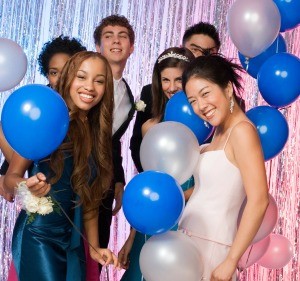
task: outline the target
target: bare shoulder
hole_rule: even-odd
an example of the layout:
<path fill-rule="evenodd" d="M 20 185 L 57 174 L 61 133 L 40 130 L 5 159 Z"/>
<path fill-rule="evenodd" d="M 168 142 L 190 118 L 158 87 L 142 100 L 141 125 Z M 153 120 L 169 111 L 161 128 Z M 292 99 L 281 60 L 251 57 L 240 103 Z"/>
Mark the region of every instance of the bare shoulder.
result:
<path fill-rule="evenodd" d="M 238 147 L 244 149 L 251 147 L 254 145 L 260 145 L 260 142 L 257 130 L 253 124 L 249 120 L 245 119 L 234 126 L 234 128 L 232 129 L 230 141 L 233 146 L 234 147 Z"/>
<path fill-rule="evenodd" d="M 145 135 L 149 130 L 150 129 L 155 125 L 159 123 L 159 121 L 157 119 L 153 118 L 149 119 L 142 125 L 142 136 L 144 137 Z"/>

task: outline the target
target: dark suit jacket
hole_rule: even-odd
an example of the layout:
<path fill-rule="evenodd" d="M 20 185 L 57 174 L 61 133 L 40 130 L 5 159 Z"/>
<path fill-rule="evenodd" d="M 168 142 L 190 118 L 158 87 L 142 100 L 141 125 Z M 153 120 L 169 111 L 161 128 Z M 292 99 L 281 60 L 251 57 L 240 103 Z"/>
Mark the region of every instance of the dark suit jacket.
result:
<path fill-rule="evenodd" d="M 141 130 L 142 126 L 147 120 L 152 118 L 152 97 L 151 84 L 150 84 L 143 87 L 142 90 L 140 98 L 146 105 L 145 111 L 138 111 L 137 114 L 133 130 L 133 133 L 130 142 L 131 155 L 134 163 L 139 173 L 143 171 L 140 160 L 140 148 L 142 140 L 142 134 Z"/>
<path fill-rule="evenodd" d="M 112 219 L 112 207 L 114 198 L 115 182 L 121 182 L 125 185 L 124 169 L 122 165 L 121 146 L 120 140 L 123 135 L 127 129 L 131 120 L 132 120 L 135 110 L 134 99 L 131 91 L 128 85 L 124 79 L 123 80 L 125 83 L 127 89 L 127 93 L 131 102 L 132 106 L 128 114 L 128 118 L 124 122 L 114 134 L 112 138 L 113 156 L 113 170 L 114 168 L 113 182 L 108 191 L 105 198 L 103 199 L 102 204 L 99 209 L 98 227 L 99 231 L 99 242 L 101 247 L 105 248 L 108 246 L 110 234 L 110 227 Z M 101 265 L 99 264 L 100 272 L 101 270 Z"/>
<path fill-rule="evenodd" d="M 115 133 L 113 134 L 112 139 L 113 154 L 114 176 L 114 183 L 118 182 L 122 182 L 125 186 L 125 181 L 124 170 L 122 164 L 121 148 L 121 144 L 120 140 L 121 138 L 124 134 L 128 127 L 130 122 L 132 119 L 135 112 L 135 108 L 134 99 L 130 88 L 126 81 L 123 79 L 125 83 L 127 89 L 127 93 L 131 102 L 132 106 L 128 114 L 128 117 Z"/>

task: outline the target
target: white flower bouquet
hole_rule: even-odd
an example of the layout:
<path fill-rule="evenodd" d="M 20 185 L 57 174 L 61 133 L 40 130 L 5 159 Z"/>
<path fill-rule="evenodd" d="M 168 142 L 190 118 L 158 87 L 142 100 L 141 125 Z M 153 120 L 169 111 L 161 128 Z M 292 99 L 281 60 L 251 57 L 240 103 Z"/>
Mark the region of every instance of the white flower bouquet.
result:
<path fill-rule="evenodd" d="M 37 215 L 46 215 L 51 213 L 55 209 L 57 209 L 55 203 L 53 203 L 51 196 L 43 197 L 38 197 L 32 194 L 28 188 L 25 181 L 21 182 L 17 185 L 16 195 L 15 197 L 21 208 L 26 211 L 27 214 L 29 218 L 28 219 L 28 223 L 32 223 Z"/>

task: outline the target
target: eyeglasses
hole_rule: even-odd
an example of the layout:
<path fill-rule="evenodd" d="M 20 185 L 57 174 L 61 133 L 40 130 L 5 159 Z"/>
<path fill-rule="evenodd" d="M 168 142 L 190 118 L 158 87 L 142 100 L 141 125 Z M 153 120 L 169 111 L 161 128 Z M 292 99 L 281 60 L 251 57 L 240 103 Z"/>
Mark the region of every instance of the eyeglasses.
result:
<path fill-rule="evenodd" d="M 191 50 L 196 57 L 199 56 L 207 56 L 211 54 L 216 53 L 217 46 L 216 48 L 216 46 L 209 48 L 203 48 L 199 46 L 191 46 Z"/>

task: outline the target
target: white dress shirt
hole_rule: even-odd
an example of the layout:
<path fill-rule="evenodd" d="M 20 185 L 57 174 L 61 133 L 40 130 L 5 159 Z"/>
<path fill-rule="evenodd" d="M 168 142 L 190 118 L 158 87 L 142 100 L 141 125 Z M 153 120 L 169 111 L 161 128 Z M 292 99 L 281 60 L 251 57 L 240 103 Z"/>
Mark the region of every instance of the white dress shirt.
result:
<path fill-rule="evenodd" d="M 114 101 L 113 122 L 113 126 L 112 133 L 114 134 L 120 127 L 125 121 L 128 117 L 128 114 L 132 106 L 130 101 L 129 96 L 127 93 L 127 89 L 124 81 L 121 78 L 118 80 L 113 79 L 114 85 Z"/>

